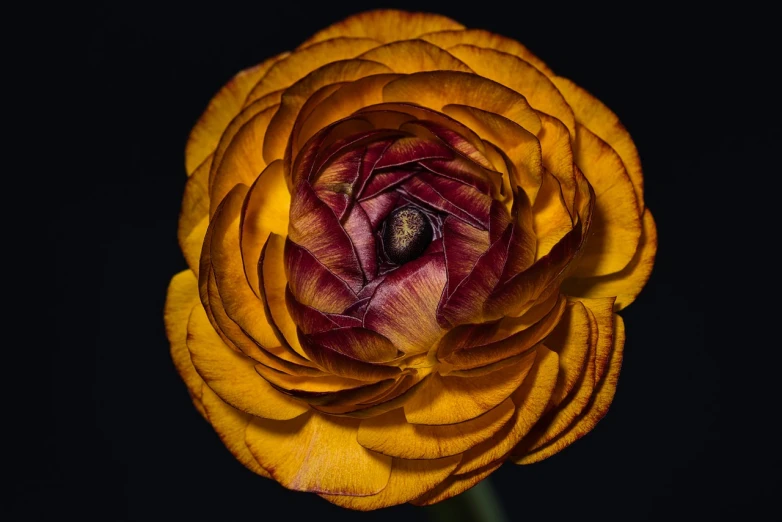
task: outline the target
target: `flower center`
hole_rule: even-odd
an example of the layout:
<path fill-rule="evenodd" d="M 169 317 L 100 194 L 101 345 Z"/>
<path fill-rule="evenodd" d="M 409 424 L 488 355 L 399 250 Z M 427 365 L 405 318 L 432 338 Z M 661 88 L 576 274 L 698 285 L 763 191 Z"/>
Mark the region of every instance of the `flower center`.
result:
<path fill-rule="evenodd" d="M 390 261 L 400 265 L 416 258 L 424 251 L 433 238 L 433 231 L 432 226 L 424 213 L 413 207 L 401 207 L 391 213 L 385 221 L 383 233 L 383 246 Z"/>

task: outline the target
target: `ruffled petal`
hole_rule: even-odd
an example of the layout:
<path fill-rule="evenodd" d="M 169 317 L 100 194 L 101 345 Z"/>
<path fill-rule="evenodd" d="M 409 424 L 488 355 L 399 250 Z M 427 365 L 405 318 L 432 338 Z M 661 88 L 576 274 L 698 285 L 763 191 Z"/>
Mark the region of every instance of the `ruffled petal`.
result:
<path fill-rule="evenodd" d="M 355 441 L 360 420 L 328 416 L 311 411 L 294 419 L 282 422 L 263 419 L 253 419 L 246 431 L 246 444 L 261 466 L 269 471 L 273 478 L 288 489 L 326 494 L 364 496 L 377 494 L 388 484 L 392 458 L 365 449 Z"/>
<path fill-rule="evenodd" d="M 377 495 L 359 497 L 353 496 L 321 495 L 326 500 L 340 506 L 355 510 L 368 511 L 408 502 L 420 496 L 440 483 L 448 477 L 459 462 L 459 455 L 440 459 L 420 460 L 411 460 L 394 458 L 392 462 L 391 474 L 387 486 Z"/>
<path fill-rule="evenodd" d="M 471 68 L 451 54 L 428 42 L 416 39 L 393 42 L 370 50 L 357 57 L 374 61 L 384 64 L 397 73 L 411 74 L 416 72 L 450 70 L 466 72 L 472 72 Z"/>
<path fill-rule="evenodd" d="M 187 329 L 187 344 L 193 364 L 198 372 L 211 389 L 230 405 L 242 411 L 258 417 L 283 420 L 296 417 L 307 411 L 307 406 L 278 392 L 263 379 L 254 369 L 256 362 L 248 357 L 237 353 L 224 344 L 210 324 L 202 307 L 196 306 L 191 313 Z"/>
<path fill-rule="evenodd" d="M 405 416 L 408 422 L 415 424 L 438 425 L 460 423 L 482 415 L 507 399 L 519 386 L 534 363 L 535 351 L 516 358 L 513 363 L 500 366 L 498 370 L 479 375 L 457 376 L 442 376 L 436 373 L 429 376 L 425 382 L 416 390 L 404 405 Z"/>

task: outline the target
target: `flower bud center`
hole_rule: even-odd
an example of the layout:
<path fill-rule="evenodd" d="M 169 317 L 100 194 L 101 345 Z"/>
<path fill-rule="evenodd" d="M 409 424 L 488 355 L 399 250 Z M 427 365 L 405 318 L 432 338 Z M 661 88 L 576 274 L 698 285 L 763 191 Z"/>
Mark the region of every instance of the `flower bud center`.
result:
<path fill-rule="evenodd" d="M 413 207 L 404 207 L 398 209 L 389 215 L 385 222 L 383 233 L 383 246 L 388 257 L 393 263 L 402 264 L 417 258 L 424 251 L 431 241 L 433 236 L 432 226 L 424 213 Z"/>

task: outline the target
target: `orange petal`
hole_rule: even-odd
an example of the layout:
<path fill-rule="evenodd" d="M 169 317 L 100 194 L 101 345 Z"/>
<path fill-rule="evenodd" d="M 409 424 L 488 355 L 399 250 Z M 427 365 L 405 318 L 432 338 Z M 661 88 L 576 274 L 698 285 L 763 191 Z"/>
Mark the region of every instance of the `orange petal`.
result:
<path fill-rule="evenodd" d="M 639 156 L 631 136 L 615 114 L 599 100 L 585 90 L 566 78 L 555 76 L 551 79 L 563 95 L 574 112 L 578 122 L 583 125 L 608 144 L 618 153 L 634 186 L 640 213 L 644 212 L 643 181 L 643 175 Z"/>
<path fill-rule="evenodd" d="M 536 353 L 533 351 L 517 360 L 514 364 L 502 366 L 494 372 L 477 376 L 442 376 L 437 373 L 432 374 L 412 395 L 404 405 L 405 415 L 409 423 L 433 425 L 454 424 L 478 417 L 501 403 L 517 389 L 533 365 Z"/>
<path fill-rule="evenodd" d="M 359 56 L 359 58 L 375 61 L 384 64 L 397 73 L 408 74 L 425 71 L 452 70 L 466 72 L 472 72 L 471 68 L 451 54 L 428 42 L 421 40 L 404 40 L 387 44 L 370 50 Z"/>
<path fill-rule="evenodd" d="M 186 342 L 188 320 L 191 312 L 196 306 L 200 307 L 200 303 L 196 278 L 190 270 L 185 270 L 174 276 L 169 285 L 165 302 L 164 317 L 166 333 L 169 340 L 171 357 L 178 372 L 185 383 L 191 395 L 200 402 L 202 385 L 203 381 L 194 368 Z"/>
<path fill-rule="evenodd" d="M 599 382 L 602 378 L 608 366 L 612 348 L 614 344 L 613 332 L 614 330 L 614 318 L 615 314 L 613 312 L 615 297 L 609 297 L 590 299 L 568 297 L 572 301 L 580 301 L 590 313 L 595 320 L 597 325 L 597 338 L 596 355 L 595 382 Z"/>
<path fill-rule="evenodd" d="M 203 402 L 209 421 L 223 442 L 236 459 L 253 472 L 267 478 L 271 478 L 270 474 L 258 464 L 245 443 L 245 430 L 252 416 L 234 408 L 220 399 L 208 386 L 203 385 Z"/>
<path fill-rule="evenodd" d="M 503 52 L 516 56 L 529 63 L 547 75 L 553 75 L 552 71 L 537 57 L 524 46 L 518 42 L 509 38 L 480 29 L 467 29 L 463 30 L 443 30 L 422 35 L 420 38 L 447 50 L 461 44 L 467 44 Z"/>
<path fill-rule="evenodd" d="M 362 446 L 386 455 L 410 459 L 432 459 L 456 455 L 486 440 L 496 433 L 506 424 L 513 414 L 514 406 L 510 399 L 506 399 L 496 407 L 482 415 L 461 423 L 435 426 L 410 424 L 406 419 L 404 411 L 400 408 L 379 416 L 362 421 L 357 440 Z"/>
<path fill-rule="evenodd" d="M 217 147 L 214 151 L 212 164 L 209 176 L 209 187 L 211 191 L 217 171 L 223 160 L 225 153 L 236 135 L 252 118 L 271 107 L 278 106 L 281 102 L 282 91 L 275 91 L 245 107 L 232 119 L 220 138 Z"/>
<path fill-rule="evenodd" d="M 597 335 L 590 335 L 588 357 L 570 395 L 556 407 L 544 415 L 530 432 L 511 453 L 521 456 L 543 446 L 568 428 L 588 404 L 595 386 L 595 375 L 597 339 Z M 557 403 L 563 371 L 563 356 L 560 352 L 560 374 L 549 407 Z M 597 324 L 590 316 L 590 324 L 593 333 L 597 334 Z M 523 460 L 516 460 L 517 463 L 523 463 Z"/>
<path fill-rule="evenodd" d="M 614 315 L 615 330 L 613 335 L 614 343 L 607 372 L 603 380 L 599 382 L 587 407 L 573 423 L 555 439 L 514 462 L 521 464 L 529 464 L 540 461 L 562 450 L 592 430 L 607 412 L 614 397 L 622 362 L 625 337 L 624 323 L 620 316 Z"/>
<path fill-rule="evenodd" d="M 179 243 L 187 263 L 198 277 L 199 261 L 204 238 L 208 224 L 209 210 L 208 176 L 211 166 L 212 156 L 211 153 L 197 169 L 191 174 L 186 183 L 179 217 L 177 234 Z"/>
<path fill-rule="evenodd" d="M 265 133 L 271 119 L 279 106 L 273 105 L 260 112 L 251 118 L 237 132 L 225 150 L 220 163 L 216 170 L 210 186 L 210 215 L 214 214 L 215 209 L 232 188 L 238 184 L 252 185 L 267 165 L 258 151 L 262 146 Z"/>
<path fill-rule="evenodd" d="M 262 300 L 254 293 L 249 284 L 241 257 L 240 238 L 240 213 L 249 189 L 244 185 L 238 185 L 225 197 L 225 202 L 214 216 L 214 231 L 211 243 L 211 260 L 222 306 L 228 317 L 236 323 L 252 340 L 263 348 L 269 349 L 280 344 L 265 314 Z"/>
<path fill-rule="evenodd" d="M 475 446 L 464 453 L 455 473 L 460 474 L 469 473 L 502 459 L 532 428 L 538 421 L 543 414 L 553 392 L 559 369 L 558 357 L 556 353 L 541 345 L 537 349 L 537 354 L 535 363 L 522 384 L 511 396 L 516 408 L 513 416 L 508 424 L 491 438 Z"/>
<path fill-rule="evenodd" d="M 531 109 L 525 98 L 516 92 L 493 81 L 474 74 L 452 71 L 431 71 L 411 74 L 390 82 L 384 89 L 384 102 L 411 102 L 439 111 L 445 106 L 451 104 L 463 105 L 498 114 L 518 124 L 534 134 L 540 132 L 540 120 L 535 111 Z"/>
<path fill-rule="evenodd" d="M 562 122 L 545 114 L 539 114 L 542 125 L 541 132 L 538 137 L 541 145 L 543 166 L 556 178 L 560 185 L 569 214 L 575 218 L 576 213 L 575 203 L 577 188 L 576 176 L 574 166 L 574 156 L 571 144 L 571 134 Z"/>
<path fill-rule="evenodd" d="M 290 197 L 287 187 L 281 161 L 276 161 L 268 165 L 252 185 L 246 198 L 242 214 L 241 229 L 241 255 L 243 259 L 246 276 L 250 286 L 260 298 L 260 291 L 258 271 L 258 265 L 262 248 L 270 233 L 274 233 L 283 237 L 287 235 L 289 223 Z"/>
<path fill-rule="evenodd" d="M 578 278 L 568 278 L 563 285 L 563 291 L 569 295 L 592 298 L 616 296 L 615 311 L 621 310 L 633 302 L 648 280 L 652 272 L 657 250 L 657 235 L 656 226 L 652 215 L 648 208 L 644 211 L 643 220 L 643 231 L 635 255 L 625 268 L 613 274 L 598 277 Z"/>
<path fill-rule="evenodd" d="M 543 171 L 541 188 L 533 206 L 533 226 L 536 238 L 536 260 L 540 259 L 549 253 L 556 244 L 560 242 L 565 235 L 573 229 L 573 222 L 563 195 L 560 184 L 557 179 L 546 170 Z"/>
<path fill-rule="evenodd" d="M 304 117 L 299 117 L 294 128 L 292 140 L 292 154 L 296 155 L 304 144 L 319 131 L 331 124 L 349 116 L 361 108 L 382 102 L 382 89 L 386 84 L 399 76 L 390 74 L 378 74 L 359 79 L 339 86 L 334 92 L 324 99 Z M 305 115 L 303 109 L 301 115 Z"/>
<path fill-rule="evenodd" d="M 371 75 L 389 73 L 394 72 L 382 64 L 366 60 L 352 59 L 353 60 L 333 61 L 315 70 L 288 88 L 283 95 L 280 108 L 273 118 L 266 133 L 263 149 L 263 158 L 267 163 L 284 157 L 286 148 L 296 119 L 300 110 L 310 96 L 324 86 L 341 82 L 354 81 Z"/>
<path fill-rule="evenodd" d="M 320 31 L 303 43 L 299 48 L 305 48 L 317 42 L 341 36 L 358 37 L 368 37 L 384 43 L 415 38 L 423 34 L 435 31 L 462 29 L 464 26 L 455 21 L 441 15 L 425 13 L 412 13 L 398 10 L 386 9 L 379 9 L 361 13 L 351 16 Z"/>
<path fill-rule="evenodd" d="M 449 476 L 459 462 L 459 455 L 440 459 L 422 460 L 411 460 L 394 458 L 392 462 L 391 473 L 387 486 L 377 495 L 360 497 L 354 496 L 320 495 L 328 501 L 340 506 L 355 510 L 368 511 L 405 503 L 418 497 L 439 484 Z"/>
<path fill-rule="evenodd" d="M 541 111 L 558 119 L 567 127 L 572 138 L 575 139 L 575 118 L 572 110 L 552 81 L 535 67 L 518 56 L 494 49 L 481 47 L 469 44 L 461 44 L 449 48 L 448 52 L 469 66 L 475 73 L 488 78 L 508 87 L 523 95 L 534 109 Z"/>
<path fill-rule="evenodd" d="M 585 306 L 579 302 L 568 302 L 563 316 L 559 324 L 545 341 L 546 346 L 558 354 L 560 367 L 558 380 L 551 399 L 551 405 L 555 406 L 560 404 L 574 388 L 584 372 L 584 367 L 590 352 L 590 343 L 592 339 L 589 314 Z"/>
<path fill-rule="evenodd" d="M 368 38 L 339 37 L 320 42 L 305 49 L 298 50 L 274 64 L 252 89 L 247 98 L 247 103 L 253 102 L 271 92 L 281 89 L 286 89 L 318 68 L 335 61 L 353 58 L 373 48 L 378 46 L 378 42 Z"/>
<path fill-rule="evenodd" d="M 531 202 L 535 201 L 541 184 L 542 168 L 542 159 L 540 142 L 534 134 L 515 122 L 501 115 L 485 111 L 475 107 L 455 104 L 449 104 L 442 108 L 445 113 L 477 132 L 482 138 L 493 144 L 497 145 L 502 152 L 511 162 L 516 169 L 510 170 L 510 182 L 513 188 L 521 185 Z"/>
<path fill-rule="evenodd" d="M 600 276 L 620 271 L 630 262 L 636 251 L 642 228 L 633 186 L 619 157 L 613 149 L 583 126 L 578 125 L 575 148 L 576 162 L 594 189 L 596 198 L 596 205 L 589 239 L 584 248 L 583 253 L 572 275 L 577 277 Z"/>
<path fill-rule="evenodd" d="M 410 502 L 415 505 L 422 506 L 432 505 L 453 497 L 469 489 L 498 469 L 502 464 L 502 460 L 469 473 L 461 475 L 452 475 L 439 485 L 424 495 Z"/>
<path fill-rule="evenodd" d="M 261 377 L 254 369 L 256 362 L 248 357 L 237 353 L 224 344 L 211 325 L 202 307 L 196 306 L 191 313 L 187 329 L 187 344 L 193 364 L 198 372 L 211 389 L 230 405 L 249 414 L 266 418 L 283 420 L 293 418 L 309 410 L 307 406 L 278 392 Z"/>
<path fill-rule="evenodd" d="M 215 149 L 222 134 L 230 122 L 240 111 L 247 95 L 258 80 L 275 62 L 287 54 L 285 53 L 269 59 L 260 64 L 240 72 L 231 79 L 212 99 L 204 112 L 190 133 L 185 151 L 185 164 L 188 175 L 192 174 L 195 170 Z"/>
<path fill-rule="evenodd" d="M 254 418 L 246 430 L 246 442 L 255 458 L 280 484 L 289 489 L 327 494 L 364 496 L 377 494 L 388 484 L 392 458 L 365 449 L 355 441 L 360 420 L 328 416 L 311 411 L 306 414 L 284 422 Z"/>

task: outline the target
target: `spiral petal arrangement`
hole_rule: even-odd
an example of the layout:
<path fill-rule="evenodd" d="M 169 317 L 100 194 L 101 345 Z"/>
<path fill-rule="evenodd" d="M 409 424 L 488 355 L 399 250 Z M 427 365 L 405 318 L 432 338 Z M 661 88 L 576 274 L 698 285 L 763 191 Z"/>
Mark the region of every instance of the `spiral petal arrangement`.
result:
<path fill-rule="evenodd" d="M 241 463 L 291 489 L 316 493 L 333 503 L 353 509 L 369 510 L 407 502 L 426 506 L 454 496 L 482 480 L 507 460 L 526 465 L 554 455 L 591 430 L 608 409 L 615 392 L 626 335 L 619 311 L 634 300 L 650 276 L 657 244 L 654 220 L 644 204 L 641 164 L 630 135 L 606 106 L 569 80 L 557 75 L 518 42 L 435 15 L 384 10 L 359 14 L 323 30 L 296 49 L 239 73 L 215 96 L 192 132 L 186 148 L 186 182 L 178 238 L 189 268 L 172 278 L 164 315 L 172 356 L 197 408 Z"/>

